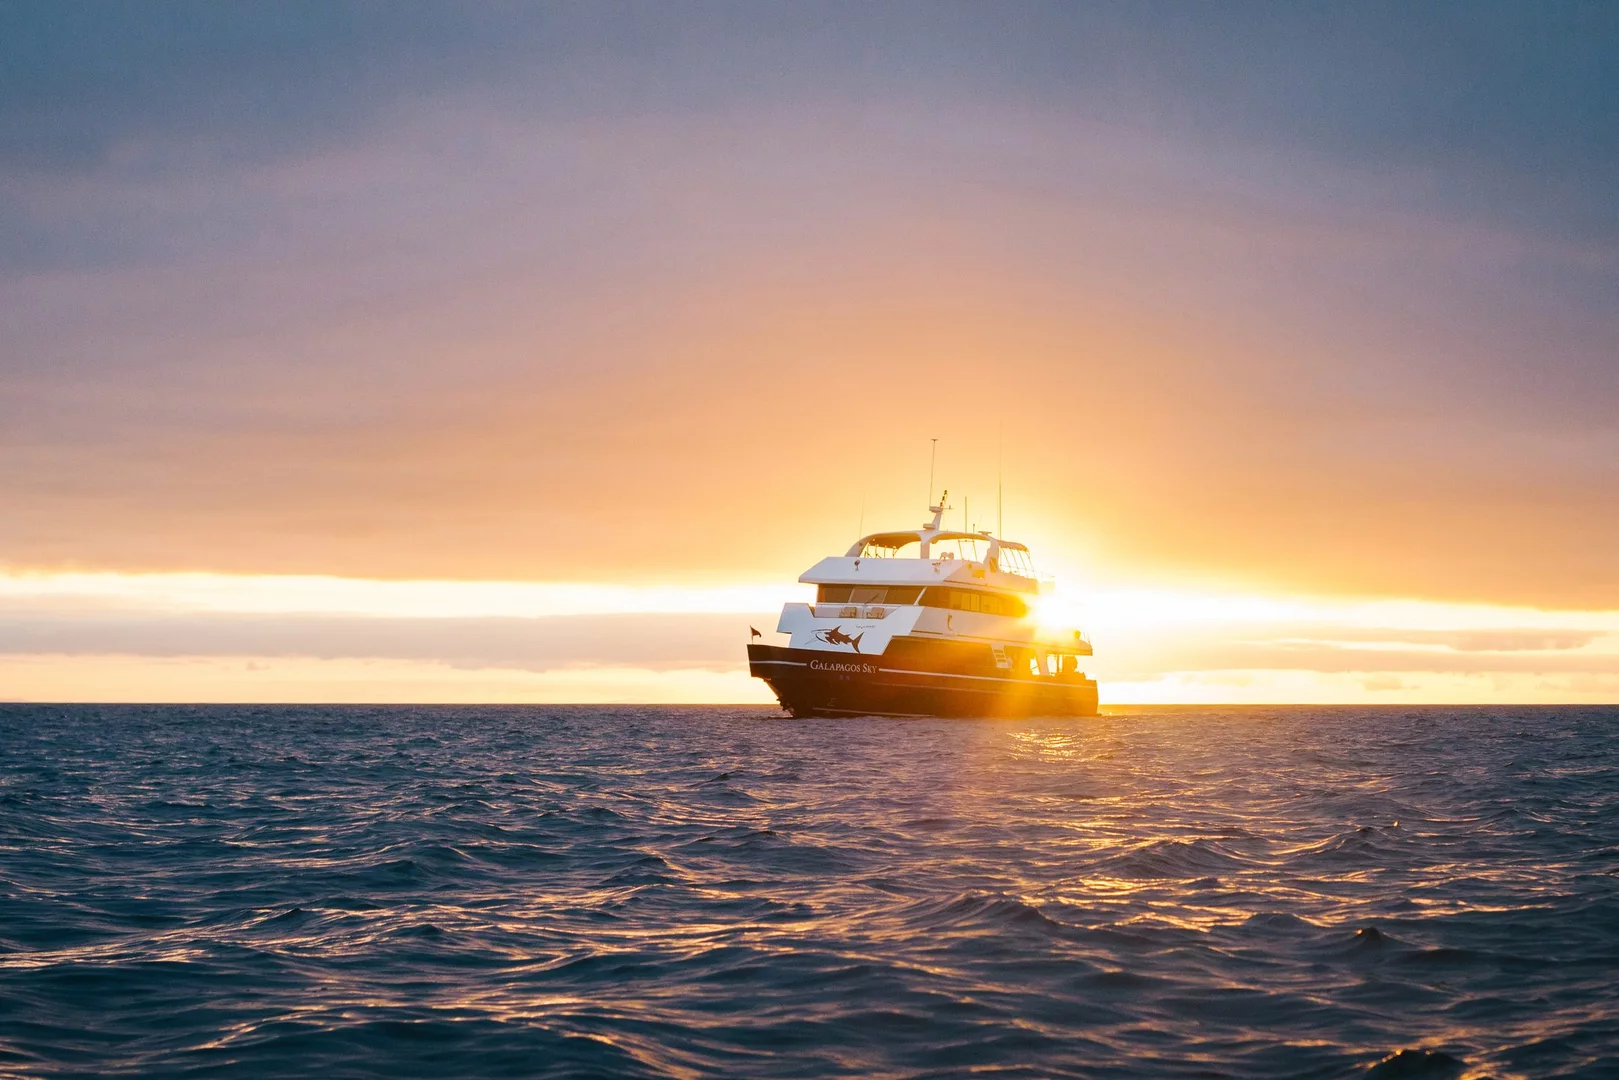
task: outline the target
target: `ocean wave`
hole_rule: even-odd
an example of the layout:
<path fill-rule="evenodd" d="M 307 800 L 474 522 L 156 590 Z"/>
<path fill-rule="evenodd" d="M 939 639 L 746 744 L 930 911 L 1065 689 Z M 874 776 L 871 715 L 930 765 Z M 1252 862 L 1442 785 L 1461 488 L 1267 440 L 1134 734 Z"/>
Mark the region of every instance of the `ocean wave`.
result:
<path fill-rule="evenodd" d="M 1125 712 L 1092 722 L 834 721 L 762 723 L 759 709 L 0 707 L 0 1074 L 667 1077 L 1595 1076 L 1619 1054 L 1610 983 L 1619 955 L 1619 710 L 1266 710 L 1263 725 L 1238 710 Z"/>

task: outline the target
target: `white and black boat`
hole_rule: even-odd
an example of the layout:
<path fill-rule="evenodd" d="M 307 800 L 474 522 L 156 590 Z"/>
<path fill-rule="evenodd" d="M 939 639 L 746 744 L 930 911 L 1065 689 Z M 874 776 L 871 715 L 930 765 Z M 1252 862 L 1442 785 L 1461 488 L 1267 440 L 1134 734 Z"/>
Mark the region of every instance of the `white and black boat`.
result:
<path fill-rule="evenodd" d="M 1030 611 L 1047 584 L 1035 573 L 1027 547 L 983 532 L 950 531 L 941 526 L 946 500 L 942 496 L 930 522 L 918 529 L 862 536 L 844 555 L 824 558 L 798 579 L 817 588 L 816 602 L 784 604 L 776 632 L 788 636 L 787 644 L 749 643 L 750 673 L 768 683 L 785 709 L 794 715 L 989 716 L 1081 716 L 1097 714 L 1097 684 L 1080 669 L 1081 658 L 1093 655 L 1089 641 L 1080 631 L 1044 632 Z"/>

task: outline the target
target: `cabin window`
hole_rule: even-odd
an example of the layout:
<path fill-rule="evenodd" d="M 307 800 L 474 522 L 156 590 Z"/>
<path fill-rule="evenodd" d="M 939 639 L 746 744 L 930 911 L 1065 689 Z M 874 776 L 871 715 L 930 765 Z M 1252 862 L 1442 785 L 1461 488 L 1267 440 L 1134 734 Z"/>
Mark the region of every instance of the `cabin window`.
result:
<path fill-rule="evenodd" d="M 1027 614 L 1027 607 L 1020 599 L 1010 596 L 987 593 L 983 593 L 982 598 L 982 611 L 993 614 L 1021 618 Z"/>
<path fill-rule="evenodd" d="M 971 537 L 951 537 L 934 540 L 930 545 L 929 555 L 931 560 L 954 559 L 977 561 L 982 558 L 981 548 L 985 541 Z"/>
<path fill-rule="evenodd" d="M 822 584 L 817 587 L 817 603 L 826 603 L 866 605 L 871 604 L 906 605 L 915 604 L 922 590 L 922 586 L 873 586 L 838 584 Z"/>
<path fill-rule="evenodd" d="M 1026 550 L 1009 546 L 1003 546 L 999 549 L 995 568 L 1002 572 L 1033 578 L 1036 574 L 1030 556 Z"/>
<path fill-rule="evenodd" d="M 920 602 L 925 606 L 983 613 L 1021 618 L 1027 615 L 1027 605 L 1018 597 L 977 590 L 959 589 L 934 585 L 923 590 Z"/>
<path fill-rule="evenodd" d="M 1059 655 L 1055 653 L 1046 653 L 1046 666 L 1049 674 L 1055 676 L 1058 672 Z"/>
<path fill-rule="evenodd" d="M 920 556 L 920 538 L 914 534 L 887 534 L 867 540 L 863 545 L 859 554 L 859 558 L 916 558 Z"/>
<path fill-rule="evenodd" d="M 1040 671 L 1039 662 L 1036 655 L 1031 654 L 1028 658 L 1029 671 L 1031 676 L 1040 676 Z"/>

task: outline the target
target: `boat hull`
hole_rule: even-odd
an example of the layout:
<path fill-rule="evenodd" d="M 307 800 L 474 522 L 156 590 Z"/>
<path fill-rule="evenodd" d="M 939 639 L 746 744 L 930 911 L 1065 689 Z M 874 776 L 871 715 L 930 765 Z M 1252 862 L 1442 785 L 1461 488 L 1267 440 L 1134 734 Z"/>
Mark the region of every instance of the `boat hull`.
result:
<path fill-rule="evenodd" d="M 871 655 L 749 644 L 750 673 L 770 685 L 784 709 L 796 716 L 876 715 L 897 716 L 990 717 L 1000 716 L 1045 717 L 1091 716 L 1098 714 L 1097 682 L 1078 676 L 1047 677 L 1021 676 L 978 665 L 965 665 L 947 650 L 907 649 L 900 656 Z"/>

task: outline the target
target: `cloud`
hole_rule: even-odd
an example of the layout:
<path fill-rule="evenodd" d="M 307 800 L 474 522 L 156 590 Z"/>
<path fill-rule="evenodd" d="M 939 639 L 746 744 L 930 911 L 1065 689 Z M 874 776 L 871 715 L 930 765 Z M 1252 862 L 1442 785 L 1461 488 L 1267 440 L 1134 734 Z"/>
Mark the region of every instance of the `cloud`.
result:
<path fill-rule="evenodd" d="M 1007 433 L 1009 522 L 1051 554 L 1137 573 L 1208 569 L 1269 586 L 1593 605 L 1619 601 L 1616 411 L 1612 71 L 1613 17 L 1605 7 L 1291 8 L 870 6 L 646 8 L 308 4 L 263 9 L 15 4 L 0 14 L 0 214 L 6 219 L 0 362 L 0 558 L 15 564 L 558 579 L 691 574 L 790 577 L 869 517 L 910 520 L 924 441 L 945 426 L 948 484 L 987 510 L 999 432 Z"/>
<path fill-rule="evenodd" d="M 584 666 L 622 667 L 655 670 L 687 668 L 728 669 L 744 664 L 749 622 L 774 624 L 774 615 L 664 615 L 650 614 L 532 618 L 394 618 L 303 615 L 289 616 L 225 614 L 9 614 L 0 624 L 0 655 L 113 655 L 157 658 L 222 657 L 404 660 L 430 662 L 450 667 L 545 671 Z"/>
<path fill-rule="evenodd" d="M 774 628 L 775 613 L 634 613 L 529 617 L 368 615 L 170 611 L 50 606 L 13 600 L 0 623 L 0 653 L 16 655 L 366 659 L 428 662 L 452 667 L 545 671 L 583 666 L 614 666 L 653 670 L 689 668 L 728 670 L 744 667 L 748 627 Z M 1159 678 L 1170 672 L 1196 671 L 1206 681 L 1228 673 L 1240 683 L 1253 671 L 1295 671 L 1325 674 L 1366 674 L 1374 681 L 1398 681 L 1402 673 L 1462 675 L 1523 674 L 1607 676 L 1619 671 L 1619 651 L 1597 647 L 1615 639 L 1602 633 L 1535 630 L 1422 631 L 1319 625 L 1305 638 L 1297 626 L 1261 626 L 1222 622 L 1194 628 L 1161 625 L 1121 634 L 1105 624 L 1091 627 L 1100 651 L 1090 665 L 1103 681 Z"/>
<path fill-rule="evenodd" d="M 598 666 L 535 671 L 514 669 L 464 668 L 419 661 L 274 658 L 83 656 L 0 656 L 0 679 L 9 700 L 28 701 L 360 703 L 460 703 L 484 705 L 506 703 L 749 703 L 761 707 L 759 716 L 778 715 L 763 684 L 741 672 L 691 668 L 656 670 L 619 666 Z"/>
<path fill-rule="evenodd" d="M 1608 59 L 1619 36 L 1619 18 L 1604 4 L 1435 3 L 1415 12 L 1401 5 L 1188 8 L 1180 4 L 1066 5 L 830 4 L 807 8 L 708 3 L 670 11 L 618 4 L 548 7 L 496 2 L 463 8 L 427 3 L 292 2 L 266 10 L 181 1 L 156 12 L 115 4 L 66 0 L 46 7 L 17 3 L 0 10 L 0 167 L 68 175 L 170 166 L 183 172 L 210 158 L 248 168 L 370 139 L 412 114 L 444 108 L 553 119 L 645 115 L 673 125 L 690 115 L 806 102 L 843 112 L 855 126 L 871 104 L 937 102 L 949 110 L 974 102 L 1028 114 L 1057 113 L 1252 149 L 1283 147 L 1369 172 L 1413 197 L 1537 232 L 1551 226 L 1570 239 L 1614 238 L 1615 213 L 1600 182 L 1613 168 L 1619 123 L 1607 107 L 1619 86 Z M 1231 178 L 1263 187 L 1264 174 Z"/>
<path fill-rule="evenodd" d="M 771 589 L 565 586 L 501 582 L 388 581 L 266 577 L 0 574 L 0 671 L 11 694 L 47 700 L 345 700 L 618 700 L 761 701 L 763 691 L 747 677 L 745 649 L 750 626 L 775 627 L 774 600 Z M 1596 701 L 1619 671 L 1619 614 L 1611 611 L 1533 611 L 1426 603 L 1134 592 L 1094 594 L 1094 611 L 1084 620 L 1098 651 L 1085 667 L 1102 682 L 1106 701 Z"/>
<path fill-rule="evenodd" d="M 1351 633 L 1335 632 L 1334 636 L 1341 640 L 1400 642 L 1422 645 L 1439 645 L 1461 652 L 1553 651 L 1583 649 L 1604 636 L 1600 633 L 1506 629 L 1420 632 L 1408 630 L 1390 631 L 1367 630 Z"/>
<path fill-rule="evenodd" d="M 1619 626 L 1603 631 L 1565 630 L 1538 628 L 1471 630 L 1376 627 L 1348 624 L 1272 624 L 1232 621 L 1194 627 L 1162 625 L 1102 637 L 1094 665 L 1101 678 L 1154 679 L 1166 672 L 1291 671 L 1325 674 L 1364 674 L 1380 685 L 1406 674 L 1475 676 L 1506 675 L 1612 674 L 1619 671 Z"/>
<path fill-rule="evenodd" d="M 101 100 L 161 95 L 165 87 L 230 87 L 270 80 L 279 91 L 315 81 L 354 92 L 387 78 L 394 93 L 465 83 L 508 84 L 521 68 L 539 85 L 605 94 L 610 107 L 687 87 L 686 104 L 776 85 L 795 96 L 830 79 L 871 93 L 915 83 L 1017 93 L 1027 100 L 1062 100 L 1075 90 L 1112 86 L 1106 105 L 1170 99 L 1194 114 L 1270 127 L 1288 118 L 1303 136 L 1393 145 L 1482 146 L 1498 154 L 1528 142 L 1586 144 L 1592 124 L 1613 122 L 1588 106 L 1615 75 L 1600 62 L 1619 23 L 1604 3 L 1568 3 L 1547 11 L 1506 3 L 1435 2 L 1414 13 L 1406 5 L 1298 5 L 1286 11 L 1188 8 L 1168 2 L 1085 8 L 1039 3 L 1008 4 L 992 14 L 970 4 L 823 4 L 816 12 L 746 4 L 700 3 L 675 14 L 614 3 L 545 10 L 499 2 L 461 9 L 408 1 L 390 4 L 292 2 L 275 11 L 225 11 L 204 2 L 173 3 L 159 16 L 110 3 L 60 3 L 47 10 L 10 4 L 9 70 L 25 111 L 67 91 Z M 1484 96 L 1482 111 L 1463 99 L 1468 90 Z M 1490 124 L 1465 122 L 1483 113 Z M 1574 108 L 1551 116 L 1559 102 Z"/>

